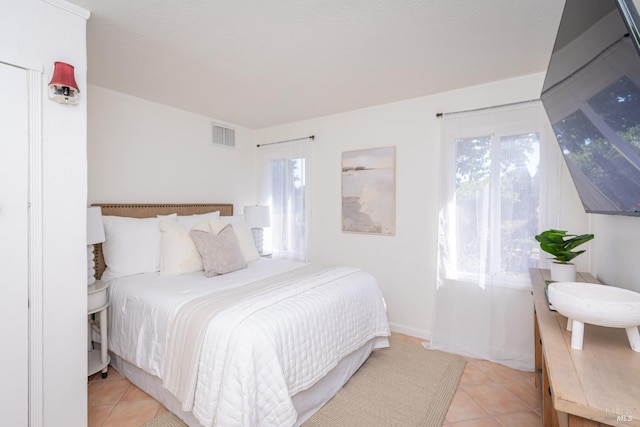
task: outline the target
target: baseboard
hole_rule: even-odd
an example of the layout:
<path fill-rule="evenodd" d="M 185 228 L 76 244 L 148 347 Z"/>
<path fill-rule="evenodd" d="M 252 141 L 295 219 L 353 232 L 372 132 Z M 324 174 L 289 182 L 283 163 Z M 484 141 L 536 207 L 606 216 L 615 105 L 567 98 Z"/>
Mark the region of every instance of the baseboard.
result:
<path fill-rule="evenodd" d="M 394 332 L 410 336 L 427 340 L 430 340 L 432 335 L 431 331 L 410 327 L 396 323 L 390 322 L 390 327 L 392 332 Z"/>

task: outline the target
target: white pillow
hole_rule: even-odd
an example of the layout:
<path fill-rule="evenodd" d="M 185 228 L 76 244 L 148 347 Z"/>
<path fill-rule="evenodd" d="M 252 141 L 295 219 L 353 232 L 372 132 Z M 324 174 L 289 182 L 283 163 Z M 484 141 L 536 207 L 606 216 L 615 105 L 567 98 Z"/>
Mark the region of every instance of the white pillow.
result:
<path fill-rule="evenodd" d="M 211 218 L 216 218 L 220 217 L 220 211 L 216 211 L 214 212 L 209 212 L 205 214 L 183 215 L 178 215 L 177 219 L 179 223 L 190 229 L 199 224 L 203 220 L 207 220 Z"/>
<path fill-rule="evenodd" d="M 195 230 L 189 232 L 202 256 L 205 274 L 206 278 L 235 271 L 248 267 L 238 243 L 236 235 L 231 224 L 227 224 L 217 235 L 212 233 Z"/>
<path fill-rule="evenodd" d="M 243 216 L 220 216 L 219 218 L 210 219 L 208 223 L 212 233 L 217 235 L 227 224 L 231 224 L 246 262 L 256 261 L 260 257 L 254 241 L 253 236 Z"/>
<path fill-rule="evenodd" d="M 103 221 L 106 240 L 102 245 L 105 262 L 107 268 L 102 277 L 103 280 L 109 280 L 119 277 L 143 273 L 160 271 L 160 234 L 158 218 L 136 218 L 113 216 L 103 216 Z"/>
<path fill-rule="evenodd" d="M 180 222 L 179 217 L 177 219 L 171 218 L 167 218 L 161 219 L 159 225 L 161 237 L 160 275 L 173 275 L 204 270 L 202 257 L 192 238 L 189 234 L 190 229 L 209 232 L 208 223 L 206 219 L 200 218 L 198 223 L 191 228 L 187 227 Z"/>
<path fill-rule="evenodd" d="M 212 212 L 203 214 L 183 215 L 179 215 L 173 214 L 164 216 L 162 215 L 158 215 L 158 218 L 176 217 L 177 221 L 181 224 L 190 229 L 194 229 L 194 226 L 198 225 L 200 221 L 205 220 L 212 218 L 217 218 L 221 215 L 219 211 Z"/>

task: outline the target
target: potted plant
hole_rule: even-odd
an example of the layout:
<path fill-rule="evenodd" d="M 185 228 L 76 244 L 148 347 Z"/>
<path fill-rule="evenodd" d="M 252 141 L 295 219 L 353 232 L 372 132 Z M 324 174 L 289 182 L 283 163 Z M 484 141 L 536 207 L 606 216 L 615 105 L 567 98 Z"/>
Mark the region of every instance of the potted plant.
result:
<path fill-rule="evenodd" d="M 593 239 L 594 234 L 585 234 L 579 235 L 567 234 L 567 231 L 561 230 L 549 229 L 535 236 L 535 238 L 540 244 L 540 248 L 553 256 L 553 261 L 551 267 L 551 280 L 556 281 L 567 281 L 571 282 L 576 280 L 576 273 L 575 264 L 569 262 L 579 255 L 585 252 L 585 250 L 573 250 L 580 245 Z"/>

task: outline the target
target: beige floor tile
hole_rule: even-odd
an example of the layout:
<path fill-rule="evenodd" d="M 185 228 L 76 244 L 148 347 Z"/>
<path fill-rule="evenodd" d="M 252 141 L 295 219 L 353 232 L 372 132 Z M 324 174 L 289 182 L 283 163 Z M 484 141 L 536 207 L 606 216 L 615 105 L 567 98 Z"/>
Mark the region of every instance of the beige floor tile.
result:
<path fill-rule="evenodd" d="M 463 390 L 458 389 L 455 394 L 445 419 L 446 422 L 455 422 L 485 417 L 491 415 L 477 403 L 473 399 L 470 395 Z"/>
<path fill-rule="evenodd" d="M 487 361 L 483 361 L 482 368 L 486 374 L 490 376 L 494 381 L 499 382 L 506 380 L 511 380 L 515 378 L 526 378 L 529 376 L 533 376 L 533 373 L 511 369 L 505 366 L 495 363 Z"/>
<path fill-rule="evenodd" d="M 96 406 L 88 406 L 88 427 L 100 427 L 114 408 L 116 405 L 100 405 Z"/>
<path fill-rule="evenodd" d="M 153 398 L 146 393 L 134 385 L 132 384 L 127 390 L 120 400 L 122 402 L 134 401 L 149 400 L 153 400 Z"/>
<path fill-rule="evenodd" d="M 538 427 L 542 426 L 542 420 L 539 414 L 533 411 L 524 411 L 511 414 L 507 414 L 496 417 L 497 421 L 501 423 L 505 427 L 513 426 L 524 427 Z"/>
<path fill-rule="evenodd" d="M 130 385 L 129 381 L 122 379 L 119 380 L 109 381 L 94 381 L 88 385 L 88 402 L 89 406 L 109 404 L 116 404 L 124 394 Z"/>
<path fill-rule="evenodd" d="M 517 377 L 511 380 L 505 380 L 501 382 L 507 389 L 523 401 L 530 408 L 535 409 L 539 407 L 539 396 L 538 391 L 535 385 L 535 381 L 533 376 L 528 377 Z"/>
<path fill-rule="evenodd" d="M 102 427 L 138 427 L 155 417 L 161 405 L 157 402 L 153 400 L 143 400 L 145 401 L 127 402 L 119 403 L 114 409 L 106 420 Z"/>
<path fill-rule="evenodd" d="M 491 377 L 485 371 L 482 367 L 482 365 L 479 361 L 472 359 L 467 358 L 467 363 L 464 371 L 460 381 L 460 385 L 476 385 L 485 384 L 493 381 Z"/>
<path fill-rule="evenodd" d="M 454 427 L 503 427 L 500 423 L 490 416 L 489 418 L 484 418 L 472 420 L 458 422 L 449 424 Z"/>
<path fill-rule="evenodd" d="M 516 412 L 529 409 L 527 405 L 522 400 L 517 397 L 501 384 L 493 383 L 470 386 L 464 386 L 463 389 L 478 403 L 488 412 L 492 415 L 498 415 Z"/>

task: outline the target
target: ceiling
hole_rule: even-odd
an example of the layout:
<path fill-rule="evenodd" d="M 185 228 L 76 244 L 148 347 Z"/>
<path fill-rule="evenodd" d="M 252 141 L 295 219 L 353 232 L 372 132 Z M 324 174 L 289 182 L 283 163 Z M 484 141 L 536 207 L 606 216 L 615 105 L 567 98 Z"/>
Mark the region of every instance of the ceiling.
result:
<path fill-rule="evenodd" d="M 267 0 L 69 0 L 92 12 L 87 29 L 88 61 L 88 82 L 92 84 L 248 128 L 260 128 L 433 94 L 454 89 L 546 70 L 564 4 L 564 0 Z"/>

